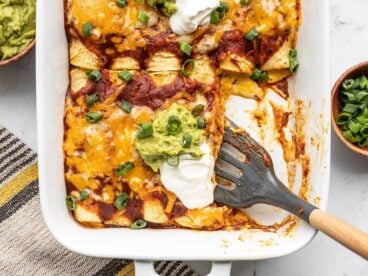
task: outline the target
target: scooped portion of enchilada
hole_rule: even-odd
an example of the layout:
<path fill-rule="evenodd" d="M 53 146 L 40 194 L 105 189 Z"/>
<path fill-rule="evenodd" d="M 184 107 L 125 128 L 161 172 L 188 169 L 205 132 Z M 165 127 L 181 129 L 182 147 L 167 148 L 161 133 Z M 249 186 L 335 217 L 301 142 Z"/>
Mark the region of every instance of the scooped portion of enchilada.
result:
<path fill-rule="evenodd" d="M 214 166 L 221 143 L 225 124 L 225 103 L 230 94 L 239 95 L 261 100 L 269 86 L 278 88 L 283 97 L 287 97 L 287 79 L 299 67 L 295 47 L 300 17 L 298 0 L 222 0 L 140 0 L 65 0 L 65 27 L 69 44 L 70 70 L 70 85 L 66 95 L 63 144 L 68 207 L 78 222 L 93 227 L 121 226 L 136 229 L 148 227 L 157 228 L 184 228 L 212 230 L 249 226 L 252 222 L 242 211 L 218 205 L 214 202 L 213 194 L 216 183 Z"/>

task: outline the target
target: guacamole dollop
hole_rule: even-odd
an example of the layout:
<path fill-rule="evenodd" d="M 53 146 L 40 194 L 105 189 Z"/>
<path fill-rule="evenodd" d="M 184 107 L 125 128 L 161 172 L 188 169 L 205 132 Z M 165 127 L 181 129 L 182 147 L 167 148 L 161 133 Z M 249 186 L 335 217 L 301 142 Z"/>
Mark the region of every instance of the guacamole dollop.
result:
<path fill-rule="evenodd" d="M 0 0 L 0 60 L 6 60 L 16 55 L 21 52 L 31 43 L 35 36 L 36 4 L 36 0 Z"/>
<path fill-rule="evenodd" d="M 200 158 L 203 154 L 199 147 L 205 136 L 205 130 L 197 128 L 197 121 L 188 109 L 178 104 L 174 103 L 169 108 L 157 112 L 154 120 L 152 124 L 153 130 L 153 135 L 147 138 L 140 139 L 136 137 L 135 146 L 136 148 L 143 159 L 156 173 L 161 165 L 167 158 L 184 154 L 191 154 L 192 156 Z M 181 123 L 181 127 L 179 132 L 175 134 L 169 133 L 167 126 L 169 122 L 169 118 L 173 116 L 177 117 Z M 188 134 L 191 135 L 192 140 L 189 147 L 183 147 L 183 137 Z"/>
<path fill-rule="evenodd" d="M 176 0 L 146 0 L 147 4 L 152 7 L 156 7 L 160 9 L 165 15 L 170 16 L 176 12 L 177 10 L 176 4 Z"/>

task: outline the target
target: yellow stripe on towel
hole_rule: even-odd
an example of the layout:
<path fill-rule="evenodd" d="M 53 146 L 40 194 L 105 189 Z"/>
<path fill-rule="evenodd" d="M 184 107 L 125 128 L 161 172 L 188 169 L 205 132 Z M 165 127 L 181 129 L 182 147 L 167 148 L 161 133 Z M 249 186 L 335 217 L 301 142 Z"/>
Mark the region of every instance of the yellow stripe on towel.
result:
<path fill-rule="evenodd" d="M 38 172 L 37 163 L 34 163 L 23 171 L 17 175 L 7 183 L 1 187 L 0 188 L 0 207 L 4 206 L 7 202 L 8 202 L 17 194 L 27 186 L 38 178 Z"/>

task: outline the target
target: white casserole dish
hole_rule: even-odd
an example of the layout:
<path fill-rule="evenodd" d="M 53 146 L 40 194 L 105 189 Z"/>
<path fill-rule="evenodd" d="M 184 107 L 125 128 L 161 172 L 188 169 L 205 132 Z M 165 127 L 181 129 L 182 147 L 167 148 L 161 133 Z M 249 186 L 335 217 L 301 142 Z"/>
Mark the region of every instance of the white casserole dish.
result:
<path fill-rule="evenodd" d="M 215 260 L 219 261 L 264 259 L 286 255 L 297 251 L 310 242 L 317 232 L 302 222 L 291 235 L 244 230 L 229 232 L 224 231 L 206 232 L 183 230 L 157 230 L 147 229 L 140 231 L 114 228 L 106 229 L 88 229 L 78 224 L 67 211 L 65 204 L 65 188 L 63 172 L 63 156 L 62 149 L 64 98 L 68 83 L 68 52 L 64 28 L 63 7 L 63 0 L 54 1 L 39 0 L 37 4 L 37 101 L 38 131 L 39 175 L 41 206 L 45 221 L 52 235 L 65 247 L 78 253 L 92 256 L 146 260 Z M 321 198 L 318 205 L 322 209 L 326 208 L 329 182 L 330 154 L 329 46 L 329 1 L 311 0 L 303 0 L 302 5 L 303 22 L 300 30 L 298 47 L 301 65 L 300 70 L 291 82 L 291 94 L 295 97 L 311 102 L 306 126 L 307 142 L 307 149 L 311 158 L 310 199 Z M 259 207 L 257 213 L 269 220 L 280 215 L 279 211 L 274 208 Z M 318 148 L 309 145 L 310 137 L 320 136 L 320 144 Z M 241 99 L 232 101 L 231 105 L 242 105 Z M 241 124 L 240 115 L 234 115 L 234 120 Z M 265 246 L 265 241 L 272 241 Z"/>

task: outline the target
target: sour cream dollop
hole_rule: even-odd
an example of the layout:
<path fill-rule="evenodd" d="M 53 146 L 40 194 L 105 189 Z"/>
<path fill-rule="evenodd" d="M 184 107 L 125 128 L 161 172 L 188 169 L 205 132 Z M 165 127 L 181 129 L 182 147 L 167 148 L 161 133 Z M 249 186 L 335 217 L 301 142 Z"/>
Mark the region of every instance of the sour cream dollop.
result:
<path fill-rule="evenodd" d="M 170 21 L 170 26 L 174 33 L 180 35 L 184 35 L 189 34 L 195 31 L 198 27 L 198 26 L 206 24 L 210 22 L 210 15 L 213 10 L 220 6 L 220 0 L 176 0 L 177 12 L 171 16 Z"/>
<path fill-rule="evenodd" d="M 211 152 L 210 146 L 205 142 L 203 142 L 200 147 L 201 150 L 204 154 L 201 159 L 195 159 L 190 155 L 186 154 L 179 157 L 179 166 L 171 166 L 165 162 L 160 167 L 161 180 L 166 189 L 174 193 L 188 209 L 193 209 L 206 207 L 214 201 L 214 191 L 215 185 L 212 181 L 212 177 L 214 172 L 214 159 Z"/>

